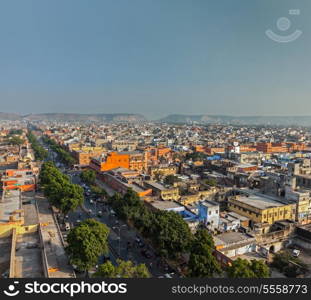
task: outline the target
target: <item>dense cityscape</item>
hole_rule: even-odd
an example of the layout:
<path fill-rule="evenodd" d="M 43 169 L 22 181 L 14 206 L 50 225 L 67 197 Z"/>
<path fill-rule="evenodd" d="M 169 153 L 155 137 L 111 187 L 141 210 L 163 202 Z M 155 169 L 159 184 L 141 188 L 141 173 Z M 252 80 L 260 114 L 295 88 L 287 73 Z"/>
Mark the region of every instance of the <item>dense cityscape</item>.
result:
<path fill-rule="evenodd" d="M 294 277 L 309 278 L 311 273 L 311 128 L 298 126 L 248 125 L 190 122 L 180 123 L 154 122 L 129 118 L 106 121 L 78 121 L 36 119 L 28 120 L 1 120 L 0 125 L 0 172 L 1 189 L 0 212 L 0 278 L 42 277 L 49 278 L 101 277 L 116 278 L 179 278 L 183 277 L 206 278 L 261 278 Z"/>

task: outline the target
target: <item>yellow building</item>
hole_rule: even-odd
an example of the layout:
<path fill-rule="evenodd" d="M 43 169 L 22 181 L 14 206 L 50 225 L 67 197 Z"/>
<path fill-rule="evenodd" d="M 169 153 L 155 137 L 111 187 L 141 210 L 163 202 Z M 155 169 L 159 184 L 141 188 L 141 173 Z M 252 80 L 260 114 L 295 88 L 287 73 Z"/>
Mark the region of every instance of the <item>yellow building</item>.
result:
<path fill-rule="evenodd" d="M 153 190 L 153 195 L 159 196 L 162 200 L 172 200 L 176 201 L 180 198 L 179 189 L 176 187 L 166 187 L 159 183 L 152 181 L 146 181 L 145 184 L 145 186 Z"/>
<path fill-rule="evenodd" d="M 274 222 L 287 219 L 288 220 L 295 220 L 296 210 L 295 204 L 284 204 L 275 200 L 274 198 L 269 196 L 258 194 L 250 194 L 246 196 L 242 195 L 229 198 L 228 202 L 228 206 L 230 210 L 246 217 L 253 221 L 255 223 L 264 223 L 273 224 Z"/>
<path fill-rule="evenodd" d="M 163 178 L 169 175 L 176 175 L 178 170 L 176 166 L 167 166 L 163 165 L 161 166 L 156 166 L 150 167 L 148 171 L 149 175 L 153 178 L 159 177 L 163 177 Z"/>

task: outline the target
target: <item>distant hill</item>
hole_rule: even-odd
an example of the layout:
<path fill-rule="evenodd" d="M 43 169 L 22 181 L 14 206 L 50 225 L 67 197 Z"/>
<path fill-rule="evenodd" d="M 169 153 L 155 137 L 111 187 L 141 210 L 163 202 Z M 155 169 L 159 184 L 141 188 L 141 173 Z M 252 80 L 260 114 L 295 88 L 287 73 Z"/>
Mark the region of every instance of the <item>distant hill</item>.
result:
<path fill-rule="evenodd" d="M 13 113 L 6 113 L 0 112 L 0 120 L 20 120 L 21 118 L 21 116 L 17 114 Z"/>
<path fill-rule="evenodd" d="M 87 114 L 65 113 L 53 113 L 31 114 L 22 116 L 17 114 L 0 113 L 0 120 L 35 120 L 58 121 L 87 121 L 110 122 L 138 122 L 146 120 L 144 116 L 139 114 L 123 114 L 119 113 L 113 114 Z"/>
<path fill-rule="evenodd" d="M 160 122 L 175 123 L 194 123 L 192 122 L 203 124 L 223 124 L 260 125 L 274 125 L 289 126 L 293 125 L 300 126 L 311 126 L 311 116 L 236 116 L 214 115 L 189 115 L 173 114 L 159 120 Z"/>
<path fill-rule="evenodd" d="M 245 125 L 272 125 L 289 126 L 293 125 L 298 126 L 311 126 L 311 116 L 238 116 L 216 115 L 206 115 L 208 114 L 194 115 L 172 114 L 156 121 L 160 122 L 173 123 L 177 123 L 181 124 L 186 123 L 211 124 L 222 124 Z M 0 120 L 27 120 L 32 121 L 36 120 L 57 121 L 66 121 L 70 122 L 74 121 L 91 122 L 142 122 L 147 120 L 142 114 L 129 114 L 125 113 L 105 114 L 104 113 L 92 114 L 64 113 L 46 113 L 22 115 L 11 113 L 6 113 L 0 112 Z"/>

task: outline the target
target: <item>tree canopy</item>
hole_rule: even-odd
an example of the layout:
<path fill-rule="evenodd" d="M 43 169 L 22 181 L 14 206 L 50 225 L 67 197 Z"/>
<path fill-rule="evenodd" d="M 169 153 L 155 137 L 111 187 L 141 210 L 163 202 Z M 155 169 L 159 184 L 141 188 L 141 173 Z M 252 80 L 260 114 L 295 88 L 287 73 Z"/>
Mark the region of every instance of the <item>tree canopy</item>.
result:
<path fill-rule="evenodd" d="M 91 185 L 95 183 L 96 177 L 96 172 L 94 170 L 88 169 L 87 170 L 83 170 L 80 174 L 80 177 L 83 182 L 89 185 Z"/>
<path fill-rule="evenodd" d="M 221 274 L 221 268 L 213 254 L 215 248 L 213 239 L 206 229 L 198 229 L 194 236 L 193 243 L 192 241 L 189 261 L 188 267 L 189 269 L 188 277 L 212 277 L 216 274 Z"/>
<path fill-rule="evenodd" d="M 116 278 L 147 278 L 151 277 L 151 276 L 145 264 L 134 265 L 132 261 L 126 261 L 118 259 L 117 262 L 118 266 L 114 266 L 111 262 L 112 261 L 108 261 L 103 264 L 99 266 L 98 270 L 95 274 L 95 277 Z"/>
<path fill-rule="evenodd" d="M 67 240 L 68 246 L 66 249 L 69 255 L 71 263 L 77 267 L 80 271 L 86 271 L 95 266 L 98 262 L 99 255 L 100 256 L 108 253 L 108 240 L 109 231 L 108 227 L 104 224 L 96 220 L 92 219 L 87 219 L 74 228 L 70 230 Z"/>
<path fill-rule="evenodd" d="M 81 186 L 73 184 L 69 181 L 69 177 L 65 175 L 61 172 L 55 166 L 52 162 L 45 162 L 42 166 L 39 179 L 42 186 L 44 190 L 44 194 L 49 200 L 51 204 L 60 209 L 63 214 L 67 214 L 70 210 L 71 211 L 75 210 L 78 206 L 83 204 L 84 198 L 83 194 L 83 190 Z"/>
<path fill-rule="evenodd" d="M 270 270 L 268 266 L 266 265 L 264 261 L 254 260 L 249 261 L 245 259 L 238 258 L 232 262 L 232 265 L 227 268 L 227 271 L 228 277 L 233 278 L 268 278 L 270 275 Z"/>

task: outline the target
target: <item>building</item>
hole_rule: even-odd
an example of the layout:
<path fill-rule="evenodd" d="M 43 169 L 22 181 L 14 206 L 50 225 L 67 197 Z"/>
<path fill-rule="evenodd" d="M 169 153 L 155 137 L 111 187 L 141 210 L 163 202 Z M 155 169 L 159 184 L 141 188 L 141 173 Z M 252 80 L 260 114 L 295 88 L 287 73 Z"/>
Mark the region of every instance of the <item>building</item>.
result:
<path fill-rule="evenodd" d="M 245 254 L 255 252 L 256 250 L 256 241 L 255 237 L 245 233 L 237 232 L 226 232 L 221 234 L 214 237 L 214 242 L 216 250 L 220 252 L 228 257 L 233 259 Z"/>
<path fill-rule="evenodd" d="M 161 164 L 163 165 L 151 166 L 148 169 L 148 174 L 152 177 L 150 178 L 155 178 L 159 177 L 160 178 L 165 177 L 169 175 L 173 175 L 177 174 L 178 170 L 178 168 L 174 165 L 167 165 Z"/>
<path fill-rule="evenodd" d="M 216 202 L 208 200 L 204 200 L 206 201 L 200 201 L 198 204 L 198 217 L 200 222 L 203 222 L 208 229 L 213 230 L 218 229 L 219 223 L 219 204 Z"/>
<path fill-rule="evenodd" d="M 103 181 L 105 183 L 114 190 L 119 193 L 124 195 L 129 189 L 133 190 L 141 197 L 150 196 L 152 193 L 152 189 L 145 188 L 141 183 L 141 178 L 139 174 L 134 171 L 129 170 L 124 168 L 117 168 L 106 172 L 102 173 L 100 177 Z"/>
<path fill-rule="evenodd" d="M 36 188 L 37 181 L 37 177 L 33 170 L 26 169 L 10 169 L 5 171 L 0 180 L 2 184 L 2 189 L 5 190 L 13 190 L 18 189 L 22 191 L 34 191 Z"/>
<path fill-rule="evenodd" d="M 138 170 L 142 171 L 145 166 L 145 160 L 144 153 L 135 151 L 137 152 L 110 152 L 102 156 L 98 157 L 91 158 L 90 167 L 98 172 L 102 172 L 121 167 L 132 170 Z"/>
<path fill-rule="evenodd" d="M 280 202 L 276 201 L 275 197 L 254 193 L 251 194 L 245 193 L 245 195 L 241 195 L 229 197 L 228 202 L 228 209 L 248 218 L 254 223 L 265 223 L 272 224 L 277 221 L 284 220 L 295 220 L 296 213 L 296 209 L 294 204 L 287 204 Z"/>
<path fill-rule="evenodd" d="M 166 187 L 163 185 L 157 182 L 151 181 L 145 181 L 144 184 L 147 188 L 151 188 L 153 192 L 153 195 L 158 196 L 160 199 L 165 200 L 172 200 L 176 201 L 179 200 L 180 196 L 179 193 L 179 189 L 176 187 Z"/>
<path fill-rule="evenodd" d="M 98 150 L 91 149 L 93 150 L 74 150 L 73 153 L 74 158 L 75 158 L 80 166 L 89 166 L 91 161 L 91 158 L 100 156 L 103 152 L 103 150 L 101 149 L 96 149 Z"/>
<path fill-rule="evenodd" d="M 283 153 L 288 152 L 288 149 L 285 143 L 257 143 L 256 147 L 257 151 L 265 153 Z"/>

